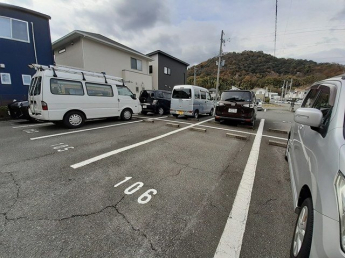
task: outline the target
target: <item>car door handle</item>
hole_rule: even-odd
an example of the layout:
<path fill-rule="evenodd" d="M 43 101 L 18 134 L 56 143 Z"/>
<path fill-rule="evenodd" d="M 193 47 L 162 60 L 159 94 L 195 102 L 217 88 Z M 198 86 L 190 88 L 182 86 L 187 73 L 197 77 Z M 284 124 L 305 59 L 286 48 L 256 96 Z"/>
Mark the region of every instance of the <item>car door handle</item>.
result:
<path fill-rule="evenodd" d="M 301 131 L 304 127 L 304 125 L 300 125 L 299 128 Z"/>

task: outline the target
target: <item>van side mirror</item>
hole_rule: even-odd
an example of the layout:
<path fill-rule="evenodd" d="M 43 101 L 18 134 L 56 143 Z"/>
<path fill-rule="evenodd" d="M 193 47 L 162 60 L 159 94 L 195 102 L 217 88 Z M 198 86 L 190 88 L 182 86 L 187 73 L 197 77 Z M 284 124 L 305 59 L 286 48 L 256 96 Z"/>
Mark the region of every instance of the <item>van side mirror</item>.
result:
<path fill-rule="evenodd" d="M 322 121 L 323 115 L 321 111 L 317 109 L 313 108 L 300 108 L 295 111 L 295 113 L 294 118 L 295 122 L 305 125 L 318 128 L 320 125 Z"/>
<path fill-rule="evenodd" d="M 136 94 L 134 94 L 130 97 L 132 97 L 132 99 L 136 99 Z"/>

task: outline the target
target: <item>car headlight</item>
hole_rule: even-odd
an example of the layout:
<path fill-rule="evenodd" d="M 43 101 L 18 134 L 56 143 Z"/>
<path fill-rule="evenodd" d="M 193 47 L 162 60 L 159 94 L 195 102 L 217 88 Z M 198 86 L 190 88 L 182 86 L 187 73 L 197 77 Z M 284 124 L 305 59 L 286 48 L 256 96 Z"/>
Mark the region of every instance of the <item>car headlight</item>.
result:
<path fill-rule="evenodd" d="M 156 105 L 158 101 L 159 100 L 153 100 L 153 103 L 151 104 Z"/>
<path fill-rule="evenodd" d="M 341 247 L 344 252 L 345 252 L 345 178 L 343 174 L 339 171 L 338 175 L 336 179 L 335 185 L 337 196 L 339 215 L 340 231 Z"/>

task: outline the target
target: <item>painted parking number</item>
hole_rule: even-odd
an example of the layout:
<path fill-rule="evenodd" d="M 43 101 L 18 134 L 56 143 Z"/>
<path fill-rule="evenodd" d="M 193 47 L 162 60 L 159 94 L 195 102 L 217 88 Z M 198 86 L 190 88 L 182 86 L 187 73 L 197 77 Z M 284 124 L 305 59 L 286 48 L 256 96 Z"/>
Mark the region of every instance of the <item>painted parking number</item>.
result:
<path fill-rule="evenodd" d="M 40 132 L 36 129 L 26 129 L 24 130 L 23 131 L 30 134 L 32 133 L 35 133 Z"/>
<path fill-rule="evenodd" d="M 146 192 L 139 196 L 138 201 L 139 204 L 145 204 L 149 202 L 151 200 L 152 196 L 157 194 L 157 190 L 153 189 L 150 189 L 146 191 Z M 141 182 L 136 182 L 124 190 L 124 193 L 128 195 L 130 195 L 136 192 L 145 185 Z M 124 177 L 126 178 L 122 181 L 114 185 L 115 188 L 121 185 L 131 179 L 133 178 L 131 177 Z"/>
<path fill-rule="evenodd" d="M 63 143 L 60 143 L 56 144 L 50 146 L 54 147 L 52 148 L 58 151 L 59 152 L 61 152 L 66 151 L 70 149 L 74 149 L 74 147 L 68 145 L 68 144 Z"/>

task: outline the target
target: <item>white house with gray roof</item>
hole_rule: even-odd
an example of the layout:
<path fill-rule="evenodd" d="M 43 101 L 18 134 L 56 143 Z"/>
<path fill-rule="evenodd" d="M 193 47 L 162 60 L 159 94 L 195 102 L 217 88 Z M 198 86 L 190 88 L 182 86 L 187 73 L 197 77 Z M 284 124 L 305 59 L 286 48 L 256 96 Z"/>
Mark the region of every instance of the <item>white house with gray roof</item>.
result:
<path fill-rule="evenodd" d="M 125 80 L 125 84 L 130 88 L 132 92 L 138 95 L 142 89 L 152 89 L 152 77 L 149 73 L 149 62 L 153 61 L 153 59 L 137 51 L 99 34 L 76 30 L 55 41 L 52 45 L 56 64 L 80 68 L 91 71 L 100 72 L 104 72 L 108 75 L 111 75 L 121 77 Z"/>

